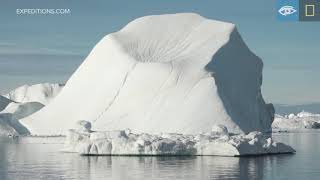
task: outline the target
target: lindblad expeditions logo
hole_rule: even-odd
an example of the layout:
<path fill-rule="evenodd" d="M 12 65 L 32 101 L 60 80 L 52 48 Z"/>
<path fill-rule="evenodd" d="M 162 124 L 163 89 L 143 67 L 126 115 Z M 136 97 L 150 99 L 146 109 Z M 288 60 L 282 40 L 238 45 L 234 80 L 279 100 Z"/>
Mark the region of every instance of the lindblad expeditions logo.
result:
<path fill-rule="evenodd" d="M 286 16 L 291 15 L 297 12 L 297 10 L 292 6 L 282 6 L 278 11 L 281 15 Z"/>

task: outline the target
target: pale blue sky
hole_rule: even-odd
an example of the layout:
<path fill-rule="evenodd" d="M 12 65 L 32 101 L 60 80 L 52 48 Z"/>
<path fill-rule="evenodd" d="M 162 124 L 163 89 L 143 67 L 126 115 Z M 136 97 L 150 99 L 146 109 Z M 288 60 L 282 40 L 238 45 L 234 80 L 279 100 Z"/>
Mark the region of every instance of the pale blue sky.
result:
<path fill-rule="evenodd" d="M 203 0 L 199 1 L 191 0 L 136 0 L 118 1 L 103 0 L 99 1 L 61 0 L 48 1 L 40 0 L 0 0 L 0 93 L 4 93 L 15 87 L 26 83 L 53 82 L 65 82 L 94 46 L 104 35 L 118 30 L 132 20 L 141 16 L 155 14 L 186 12 L 194 12 L 209 18 L 235 23 L 243 38 L 253 52 L 263 59 L 264 63 L 263 95 L 268 102 L 288 104 L 296 104 L 320 102 L 320 62 L 319 57 L 320 49 L 320 22 L 294 22 L 288 23 L 276 21 L 275 0 Z M 71 15 L 16 15 L 16 8 L 71 8 Z"/>

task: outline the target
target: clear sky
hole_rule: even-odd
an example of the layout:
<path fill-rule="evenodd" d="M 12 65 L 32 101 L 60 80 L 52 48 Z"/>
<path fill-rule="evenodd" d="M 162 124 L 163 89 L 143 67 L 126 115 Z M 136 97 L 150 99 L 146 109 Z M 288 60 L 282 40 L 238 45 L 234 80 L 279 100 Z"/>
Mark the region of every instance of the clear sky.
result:
<path fill-rule="evenodd" d="M 108 33 L 116 31 L 137 17 L 154 14 L 186 12 L 194 12 L 209 18 L 231 22 L 237 25 L 238 30 L 249 47 L 254 53 L 263 59 L 264 63 L 263 95 L 268 102 L 288 104 L 298 104 L 320 102 L 320 34 L 320 22 L 279 22 L 276 18 L 276 1 L 272 0 L 187 0 L 128 0 L 124 1 L 118 0 L 89 0 L 85 1 L 77 0 L 0 0 L 0 93 L 4 93 L 13 88 L 27 83 L 31 84 L 43 82 L 65 82 L 83 60 L 97 42 Z M 68 15 L 17 15 L 15 10 L 24 8 L 69 8 L 72 12 Z"/>

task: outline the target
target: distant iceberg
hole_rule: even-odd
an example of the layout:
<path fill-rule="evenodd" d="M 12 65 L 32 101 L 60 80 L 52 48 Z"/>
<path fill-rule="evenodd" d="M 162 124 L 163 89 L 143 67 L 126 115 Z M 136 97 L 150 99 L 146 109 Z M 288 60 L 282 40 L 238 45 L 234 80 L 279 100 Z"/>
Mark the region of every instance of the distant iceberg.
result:
<path fill-rule="evenodd" d="M 0 136 L 15 136 L 28 134 L 30 133 L 19 121 L 19 119 L 26 117 L 36 112 L 42 108 L 47 104 L 59 93 L 63 86 L 64 85 L 56 84 L 45 83 L 41 84 L 29 85 L 24 85 L 15 89 L 11 91 L 7 94 L 2 96 L 0 94 Z"/>
<path fill-rule="evenodd" d="M 44 105 L 46 105 L 60 92 L 64 85 L 55 83 L 54 84 L 50 83 L 41 83 L 43 84 L 28 85 L 24 85 L 15 89 L 4 95 L 3 96 L 15 102 L 23 103 L 30 102 L 38 102 Z"/>
<path fill-rule="evenodd" d="M 291 114 L 283 116 L 279 115 L 277 115 L 276 114 L 275 119 L 272 125 L 272 128 L 274 132 L 281 131 L 299 131 L 309 129 L 320 129 L 320 114 L 315 114 L 308 112 L 302 111 L 302 112 L 295 114 Z"/>

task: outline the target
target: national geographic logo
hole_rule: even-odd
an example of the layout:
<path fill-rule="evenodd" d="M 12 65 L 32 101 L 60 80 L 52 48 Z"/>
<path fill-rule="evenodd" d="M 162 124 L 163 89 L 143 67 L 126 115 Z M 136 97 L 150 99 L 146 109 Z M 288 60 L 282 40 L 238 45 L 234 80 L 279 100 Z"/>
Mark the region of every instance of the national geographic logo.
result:
<path fill-rule="evenodd" d="M 277 0 L 277 18 L 281 21 L 320 21 L 320 0 Z"/>

